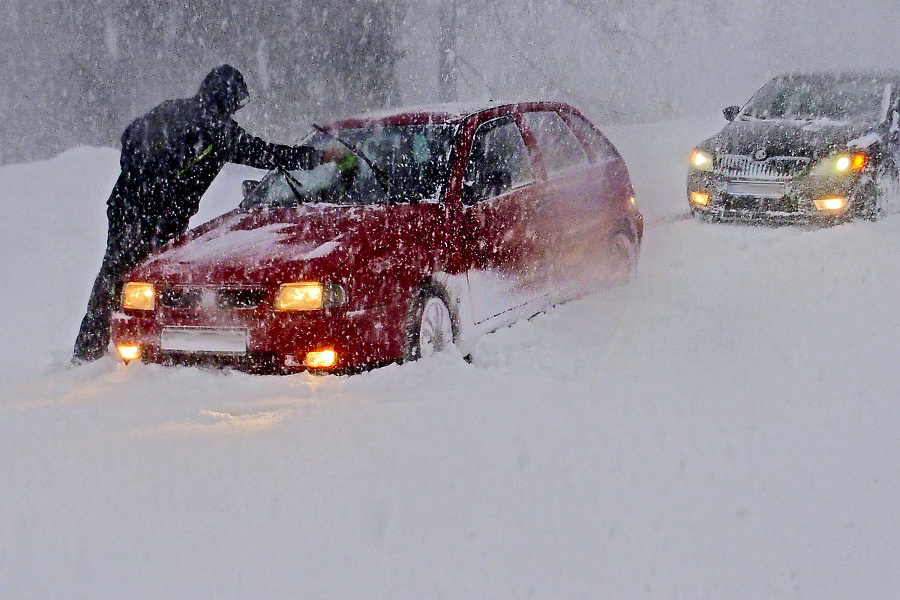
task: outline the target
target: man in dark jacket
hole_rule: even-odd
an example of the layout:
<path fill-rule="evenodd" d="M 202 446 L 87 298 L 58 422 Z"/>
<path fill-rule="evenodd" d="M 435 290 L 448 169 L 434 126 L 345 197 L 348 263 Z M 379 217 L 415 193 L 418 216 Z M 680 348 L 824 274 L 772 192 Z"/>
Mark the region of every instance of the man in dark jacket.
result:
<path fill-rule="evenodd" d="M 200 199 L 227 161 L 264 169 L 311 169 L 324 162 L 341 160 L 344 156 L 338 151 L 323 153 L 311 147 L 272 144 L 247 134 L 231 116 L 249 100 L 248 90 L 240 71 L 228 65 L 222 65 L 212 70 L 203 81 L 196 96 L 166 101 L 132 123 L 122 135 L 121 173 L 107 202 L 108 238 L 106 252 L 74 347 L 73 362 L 78 363 L 95 360 L 106 354 L 110 337 L 110 318 L 117 306 L 125 278 L 130 270 L 151 253 L 186 230 L 190 219 L 197 212 Z"/>

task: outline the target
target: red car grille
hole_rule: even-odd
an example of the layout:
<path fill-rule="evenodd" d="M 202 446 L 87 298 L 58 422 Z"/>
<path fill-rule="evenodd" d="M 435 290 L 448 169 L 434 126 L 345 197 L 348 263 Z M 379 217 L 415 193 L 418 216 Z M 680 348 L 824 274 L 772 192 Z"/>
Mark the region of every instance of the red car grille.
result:
<path fill-rule="evenodd" d="M 268 294 L 265 289 L 251 288 L 228 288 L 218 289 L 196 288 L 184 288 L 182 289 L 166 289 L 159 292 L 159 303 L 166 308 L 184 310 L 189 310 L 201 308 L 214 308 L 219 310 L 250 309 L 257 307 L 265 302 Z"/>

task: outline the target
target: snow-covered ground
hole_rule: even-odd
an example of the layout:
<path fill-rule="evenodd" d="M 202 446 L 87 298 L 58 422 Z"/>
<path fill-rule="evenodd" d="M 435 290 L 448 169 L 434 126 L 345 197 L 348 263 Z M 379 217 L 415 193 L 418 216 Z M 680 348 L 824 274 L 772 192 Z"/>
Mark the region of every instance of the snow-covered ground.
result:
<path fill-rule="evenodd" d="M 0 360 L 0 598 L 64 598 L 547 598 L 802 599 L 895 598 L 900 587 L 900 524 L 895 503 L 900 495 L 900 308 L 900 216 L 820 230 L 709 225 L 676 218 L 684 212 L 684 166 L 692 146 L 724 123 L 715 118 L 612 129 L 609 134 L 626 157 L 648 222 L 638 281 L 628 287 L 567 304 L 482 339 L 470 365 L 454 354 L 350 377 L 265 377 L 102 361 L 74 369 L 68 356 L 105 243 L 103 204 L 116 175 L 117 153 L 108 149 L 75 149 L 46 162 L 0 168 L 2 198 Z M 230 168 L 211 191 L 201 218 L 234 205 L 245 170 Z"/>

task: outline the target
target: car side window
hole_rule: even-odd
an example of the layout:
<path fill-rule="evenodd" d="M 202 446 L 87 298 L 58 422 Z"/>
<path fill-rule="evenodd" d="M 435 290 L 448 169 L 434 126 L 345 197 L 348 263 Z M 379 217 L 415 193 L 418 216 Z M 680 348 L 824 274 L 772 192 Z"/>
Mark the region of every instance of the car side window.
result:
<path fill-rule="evenodd" d="M 611 160 L 615 160 L 619 159 L 619 155 L 610 141 L 601 133 L 594 128 L 587 120 L 580 116 L 575 114 L 567 113 L 566 118 L 567 122 L 575 133 L 580 137 L 593 155 L 595 162 L 603 163 Z"/>
<path fill-rule="evenodd" d="M 463 184 L 463 202 L 469 205 L 492 198 L 510 189 L 531 182 L 534 177 L 529 153 L 516 123 L 511 118 L 499 118 L 482 124 L 475 134 Z"/>
<path fill-rule="evenodd" d="M 549 173 L 559 171 L 576 166 L 588 164 L 589 159 L 581 143 L 559 114 L 553 111 L 527 112 L 524 117 L 526 123 L 533 132 Z"/>

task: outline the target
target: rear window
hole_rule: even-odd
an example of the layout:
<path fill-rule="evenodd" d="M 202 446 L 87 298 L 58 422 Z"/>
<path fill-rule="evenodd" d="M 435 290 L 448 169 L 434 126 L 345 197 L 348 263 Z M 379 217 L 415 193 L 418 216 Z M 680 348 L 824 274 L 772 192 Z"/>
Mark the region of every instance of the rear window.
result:
<path fill-rule="evenodd" d="M 578 139 L 559 114 L 553 111 L 543 111 L 526 113 L 524 119 L 528 127 L 534 135 L 543 158 L 548 172 L 554 172 L 589 163 L 587 154 Z"/>
<path fill-rule="evenodd" d="M 610 141 L 604 135 L 599 132 L 585 119 L 577 114 L 567 113 L 565 115 L 567 122 L 572 129 L 582 140 L 594 156 L 594 160 L 601 163 L 619 159 L 619 155 Z"/>

